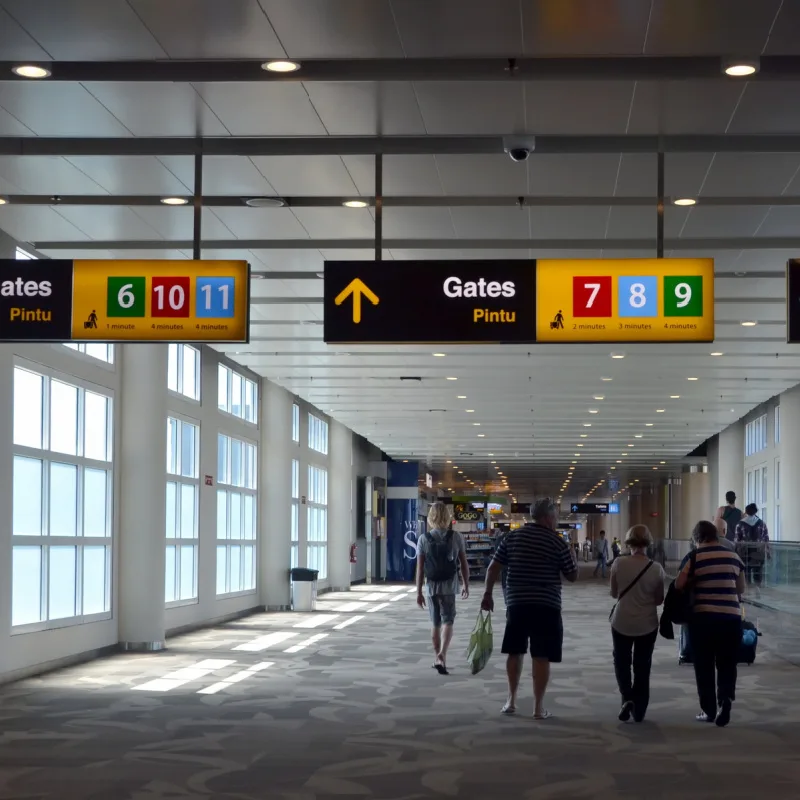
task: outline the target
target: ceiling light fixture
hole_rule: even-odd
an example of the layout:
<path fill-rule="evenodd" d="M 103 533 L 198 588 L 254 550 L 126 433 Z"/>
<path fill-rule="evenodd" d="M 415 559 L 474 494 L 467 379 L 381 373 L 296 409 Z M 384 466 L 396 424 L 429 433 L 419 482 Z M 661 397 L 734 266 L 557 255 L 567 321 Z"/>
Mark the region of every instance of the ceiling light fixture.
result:
<path fill-rule="evenodd" d="M 465 413 L 474 413 L 474 409 L 465 409 Z"/>
<path fill-rule="evenodd" d="M 594 400 L 601 401 L 605 399 L 603 395 L 595 395 L 593 398 Z"/>
<path fill-rule="evenodd" d="M 347 200 L 342 203 L 343 206 L 348 208 L 355 209 L 362 209 L 367 207 L 368 203 L 362 200 Z"/>
<path fill-rule="evenodd" d="M 19 65 L 12 68 L 12 72 L 20 77 L 31 79 L 40 79 L 50 77 L 52 73 L 49 69 L 36 65 Z"/>
<path fill-rule="evenodd" d="M 665 411 L 665 409 L 656 409 L 656 413 L 664 413 Z"/>
<path fill-rule="evenodd" d="M 583 427 L 590 427 L 593 425 L 590 423 L 583 423 Z"/>
<path fill-rule="evenodd" d="M 0 196 L 0 205 L 3 205 L 8 204 L 8 199 L 4 197 Z"/>
<path fill-rule="evenodd" d="M 653 423 L 645 423 L 645 426 L 647 427 L 651 427 L 655 424 Z"/>
<path fill-rule="evenodd" d="M 432 356 L 435 357 L 444 357 L 447 355 L 444 353 L 432 353 Z"/>
<path fill-rule="evenodd" d="M 477 434 L 478 438 L 485 438 L 485 434 Z"/>
<path fill-rule="evenodd" d="M 700 380 L 696 377 L 687 377 L 687 380 L 690 381 L 695 381 Z"/>
<path fill-rule="evenodd" d="M 589 408 L 588 413 L 593 414 L 597 414 L 599 410 L 595 409 L 590 409 Z"/>
<path fill-rule="evenodd" d="M 265 62 L 261 66 L 261 68 L 266 71 L 278 73 L 290 73 L 298 71 L 301 66 L 298 62 L 287 60 L 274 60 Z"/>
<path fill-rule="evenodd" d="M 625 357 L 625 353 L 621 352 L 612 352 L 609 356 L 613 359 L 624 359 Z"/>
<path fill-rule="evenodd" d="M 747 320 L 741 322 L 741 326 L 746 327 L 753 327 L 757 325 L 759 323 L 755 320 Z"/>
<path fill-rule="evenodd" d="M 697 199 L 691 198 L 686 197 L 684 198 L 676 198 L 672 200 L 673 205 L 685 207 L 692 206 L 697 203 Z"/>
<path fill-rule="evenodd" d="M 643 438 L 643 435 L 641 434 L 638 434 L 634 435 L 634 438 Z"/>
<path fill-rule="evenodd" d="M 456 399 L 467 399 L 467 396 L 461 395 L 456 397 L 458 398 Z"/>
<path fill-rule="evenodd" d="M 747 77 L 756 73 L 759 68 L 759 63 L 758 59 L 739 59 L 731 60 L 729 59 L 724 61 L 722 66 L 725 74 L 731 77 Z"/>
<path fill-rule="evenodd" d="M 445 380 L 452 381 L 457 381 L 458 379 L 457 377 L 449 376 L 445 378 L 447 379 Z"/>
<path fill-rule="evenodd" d="M 163 197 L 160 201 L 163 205 L 178 206 L 186 205 L 190 202 L 187 198 L 181 197 Z"/>
<path fill-rule="evenodd" d="M 474 422 L 473 425 L 475 426 L 479 426 L 482 424 L 478 422 Z"/>
<path fill-rule="evenodd" d="M 710 353 L 711 356 L 716 356 L 714 357 L 722 356 L 725 354 L 724 353 L 719 351 L 715 351 Z"/>
<path fill-rule="evenodd" d="M 588 438 L 588 434 L 580 434 L 580 438 Z"/>
<path fill-rule="evenodd" d="M 608 382 L 610 382 L 614 379 L 610 377 L 601 377 L 601 381 Z"/>
<path fill-rule="evenodd" d="M 671 394 L 670 399 L 680 399 L 680 395 L 672 395 Z"/>
<path fill-rule="evenodd" d="M 275 197 L 253 197 L 245 200 L 245 204 L 249 207 L 254 208 L 281 208 L 286 206 L 286 202 L 283 198 Z M 322 277 L 321 273 L 318 277 Z"/>

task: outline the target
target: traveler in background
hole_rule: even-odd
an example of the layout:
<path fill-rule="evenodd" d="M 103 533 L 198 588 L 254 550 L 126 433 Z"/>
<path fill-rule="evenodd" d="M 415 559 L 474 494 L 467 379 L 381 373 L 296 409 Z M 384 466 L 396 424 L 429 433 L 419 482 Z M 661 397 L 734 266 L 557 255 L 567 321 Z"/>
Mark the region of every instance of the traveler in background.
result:
<path fill-rule="evenodd" d="M 613 565 L 617 558 L 619 558 L 621 554 L 621 546 L 618 537 L 614 537 L 612 541 L 611 547 L 612 557 L 610 565 Z"/>
<path fill-rule="evenodd" d="M 735 536 L 736 526 L 743 516 L 741 510 L 735 505 L 736 499 L 735 492 L 729 490 L 726 494 L 726 505 L 723 512 L 723 519 L 727 525 L 726 538 L 731 542 L 735 541 Z"/>
<path fill-rule="evenodd" d="M 533 663 L 534 719 L 543 720 L 553 716 L 542 705 L 549 680 L 551 663 L 560 663 L 562 659 L 563 628 L 561 614 L 561 576 L 573 583 L 577 578 L 578 572 L 571 548 L 556 532 L 559 514 L 557 505 L 550 499 L 538 501 L 532 508 L 533 522 L 511 532 L 500 545 L 487 572 L 481 608 L 487 611 L 495 609 L 492 594 L 495 583 L 504 567 L 507 573 L 506 596 L 507 609 L 502 651 L 507 657 L 508 697 L 501 711 L 506 714 L 515 714 L 518 688 L 525 654 L 529 648 Z"/>
<path fill-rule="evenodd" d="M 736 549 L 743 561 L 747 583 L 760 588 L 763 578 L 764 561 L 769 557 L 769 539 L 767 526 L 757 514 L 758 508 L 754 502 L 746 506 L 745 514 L 736 527 Z"/>
<path fill-rule="evenodd" d="M 417 603 L 420 608 L 428 608 L 432 626 L 432 640 L 435 657 L 433 667 L 442 675 L 449 674 L 446 665 L 447 652 L 453 635 L 453 625 L 456 614 L 456 595 L 459 589 L 458 571 L 460 566 L 463 583 L 462 598 L 467 599 L 469 595 L 469 570 L 463 539 L 459 533 L 452 530 L 452 518 L 449 506 L 437 501 L 430 508 L 428 516 L 428 531 L 419 539 L 418 548 L 416 585 L 417 589 Z M 425 587 L 423 592 L 423 578 L 425 578 Z"/>
<path fill-rule="evenodd" d="M 694 601 L 689 626 L 689 634 L 701 711 L 695 719 L 704 722 L 715 722 L 721 728 L 729 724 L 732 704 L 735 700 L 738 654 L 742 639 L 742 621 L 739 597 L 744 591 L 745 585 L 742 561 L 738 555 L 719 544 L 717 529 L 713 523 L 704 520 L 696 524 L 693 534 L 697 549 L 683 558 L 676 581 L 678 591 L 694 590 Z"/>
<path fill-rule="evenodd" d="M 718 533 L 718 540 L 720 544 L 728 550 L 735 551 L 736 549 L 734 542 L 727 538 L 727 524 L 724 519 L 724 515 L 726 510 L 725 506 L 718 507 L 713 521 Z"/>
<path fill-rule="evenodd" d="M 585 562 L 589 562 L 591 556 L 592 548 L 592 542 L 590 537 L 587 532 L 586 538 L 583 544 L 583 556 Z"/>
<path fill-rule="evenodd" d="M 595 544 L 596 567 L 592 576 L 596 578 L 599 570 L 604 580 L 606 576 L 606 566 L 608 561 L 609 549 L 605 531 L 601 530 L 599 534 L 599 538 Z"/>
<path fill-rule="evenodd" d="M 646 552 L 653 542 L 651 533 L 645 525 L 633 525 L 625 535 L 625 544 L 630 550 L 630 556 L 615 559 L 611 570 L 610 581 L 611 596 L 618 599 L 610 618 L 611 624 L 615 673 L 622 701 L 619 719 L 625 723 L 632 716 L 637 723 L 643 721 L 649 701 L 650 676 L 653 652 L 657 637 L 659 623 L 657 609 L 664 601 L 664 589 L 665 573 L 661 565 L 648 558 Z M 631 677 L 631 666 L 633 670 L 633 681 Z"/>

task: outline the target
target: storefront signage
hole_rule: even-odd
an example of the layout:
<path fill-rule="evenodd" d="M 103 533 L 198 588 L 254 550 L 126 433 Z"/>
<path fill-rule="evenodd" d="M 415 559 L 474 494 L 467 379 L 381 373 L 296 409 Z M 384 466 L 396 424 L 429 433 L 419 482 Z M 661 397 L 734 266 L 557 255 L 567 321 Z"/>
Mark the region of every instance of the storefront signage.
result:
<path fill-rule="evenodd" d="M 571 513 L 584 514 L 615 514 L 619 513 L 619 503 L 573 503 L 570 507 Z"/>
<path fill-rule="evenodd" d="M 470 522 L 482 519 L 482 512 L 471 510 L 465 510 L 463 511 L 456 511 L 454 515 L 456 521 L 461 522 Z"/>
<path fill-rule="evenodd" d="M 148 261 L 66 260 L 30 261 L 0 260 L 0 341 L 201 342 L 244 342 L 248 341 L 249 291 L 249 265 L 243 261 Z"/>
<path fill-rule="evenodd" d="M 456 261 L 325 262 L 324 339 L 326 343 L 591 343 L 714 341 L 714 259 L 636 259 L 544 260 Z"/>

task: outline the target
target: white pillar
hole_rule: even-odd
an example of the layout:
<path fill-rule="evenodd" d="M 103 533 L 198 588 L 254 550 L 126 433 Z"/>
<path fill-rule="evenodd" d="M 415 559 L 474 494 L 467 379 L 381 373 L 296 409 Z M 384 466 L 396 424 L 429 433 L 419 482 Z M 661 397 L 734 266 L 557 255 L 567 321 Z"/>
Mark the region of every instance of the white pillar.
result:
<path fill-rule="evenodd" d="M 709 488 L 710 477 L 708 472 L 682 473 L 681 488 L 681 513 L 679 519 L 673 527 L 673 539 L 690 540 L 693 529 L 699 520 L 711 520 L 715 507 L 708 508 Z"/>
<path fill-rule="evenodd" d="M 328 495 L 328 578 L 331 589 L 339 591 L 348 591 L 350 586 L 350 572 L 349 549 L 351 542 L 355 541 L 352 502 L 352 474 L 353 440 L 352 432 L 338 421 L 331 420 L 329 424 L 330 445 L 329 452 L 330 461 Z"/>
<path fill-rule="evenodd" d="M 800 483 L 800 386 L 796 386 L 780 396 L 780 484 L 780 508 L 781 518 L 780 537 L 782 541 L 800 541 L 800 492 L 796 491 Z"/>
<path fill-rule="evenodd" d="M 719 434 L 718 439 L 717 496 L 714 508 L 725 504 L 725 495 L 727 491 L 734 491 L 737 497 L 737 505 L 742 508 L 745 501 L 744 492 L 744 426 L 740 421 L 731 425 Z"/>
<path fill-rule="evenodd" d="M 260 425 L 261 434 L 260 463 L 259 564 L 259 582 L 261 602 L 269 610 L 284 610 L 290 608 L 290 589 L 289 572 L 291 559 L 292 458 L 300 459 L 300 448 L 292 440 L 292 412 L 293 396 L 280 386 L 264 380 L 262 384 L 262 395 Z M 305 515 L 307 506 L 299 505 L 300 519 Z"/>
<path fill-rule="evenodd" d="M 168 349 L 167 344 L 130 344 L 118 347 L 121 369 L 121 438 L 117 462 L 120 470 L 119 623 L 119 638 L 124 648 L 134 650 L 159 650 L 165 646 L 165 568 L 167 367 Z"/>
<path fill-rule="evenodd" d="M 710 512 L 714 512 L 720 505 L 724 505 L 724 495 L 718 497 L 719 477 L 719 446 L 718 437 L 715 436 L 707 442 L 707 450 L 708 477 L 707 486 L 708 500 L 707 502 Z"/>
<path fill-rule="evenodd" d="M 626 493 L 618 498 L 620 509 L 618 525 L 620 530 L 619 537 L 622 543 L 630 526 L 629 503 L 629 495 Z"/>

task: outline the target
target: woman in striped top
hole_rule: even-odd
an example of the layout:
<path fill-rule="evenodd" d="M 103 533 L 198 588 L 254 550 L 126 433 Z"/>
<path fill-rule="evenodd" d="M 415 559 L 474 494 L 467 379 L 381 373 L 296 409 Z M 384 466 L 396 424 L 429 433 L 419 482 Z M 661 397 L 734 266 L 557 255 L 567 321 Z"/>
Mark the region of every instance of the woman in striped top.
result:
<path fill-rule="evenodd" d="M 689 628 L 689 634 L 701 711 L 697 717 L 698 721 L 714 722 L 721 727 L 728 724 L 735 695 L 738 655 L 742 637 L 740 598 L 745 586 L 743 563 L 737 554 L 720 545 L 716 525 L 707 521 L 699 521 L 693 530 L 693 537 L 698 547 L 683 559 L 676 582 L 677 590 L 693 590 L 694 601 Z"/>

